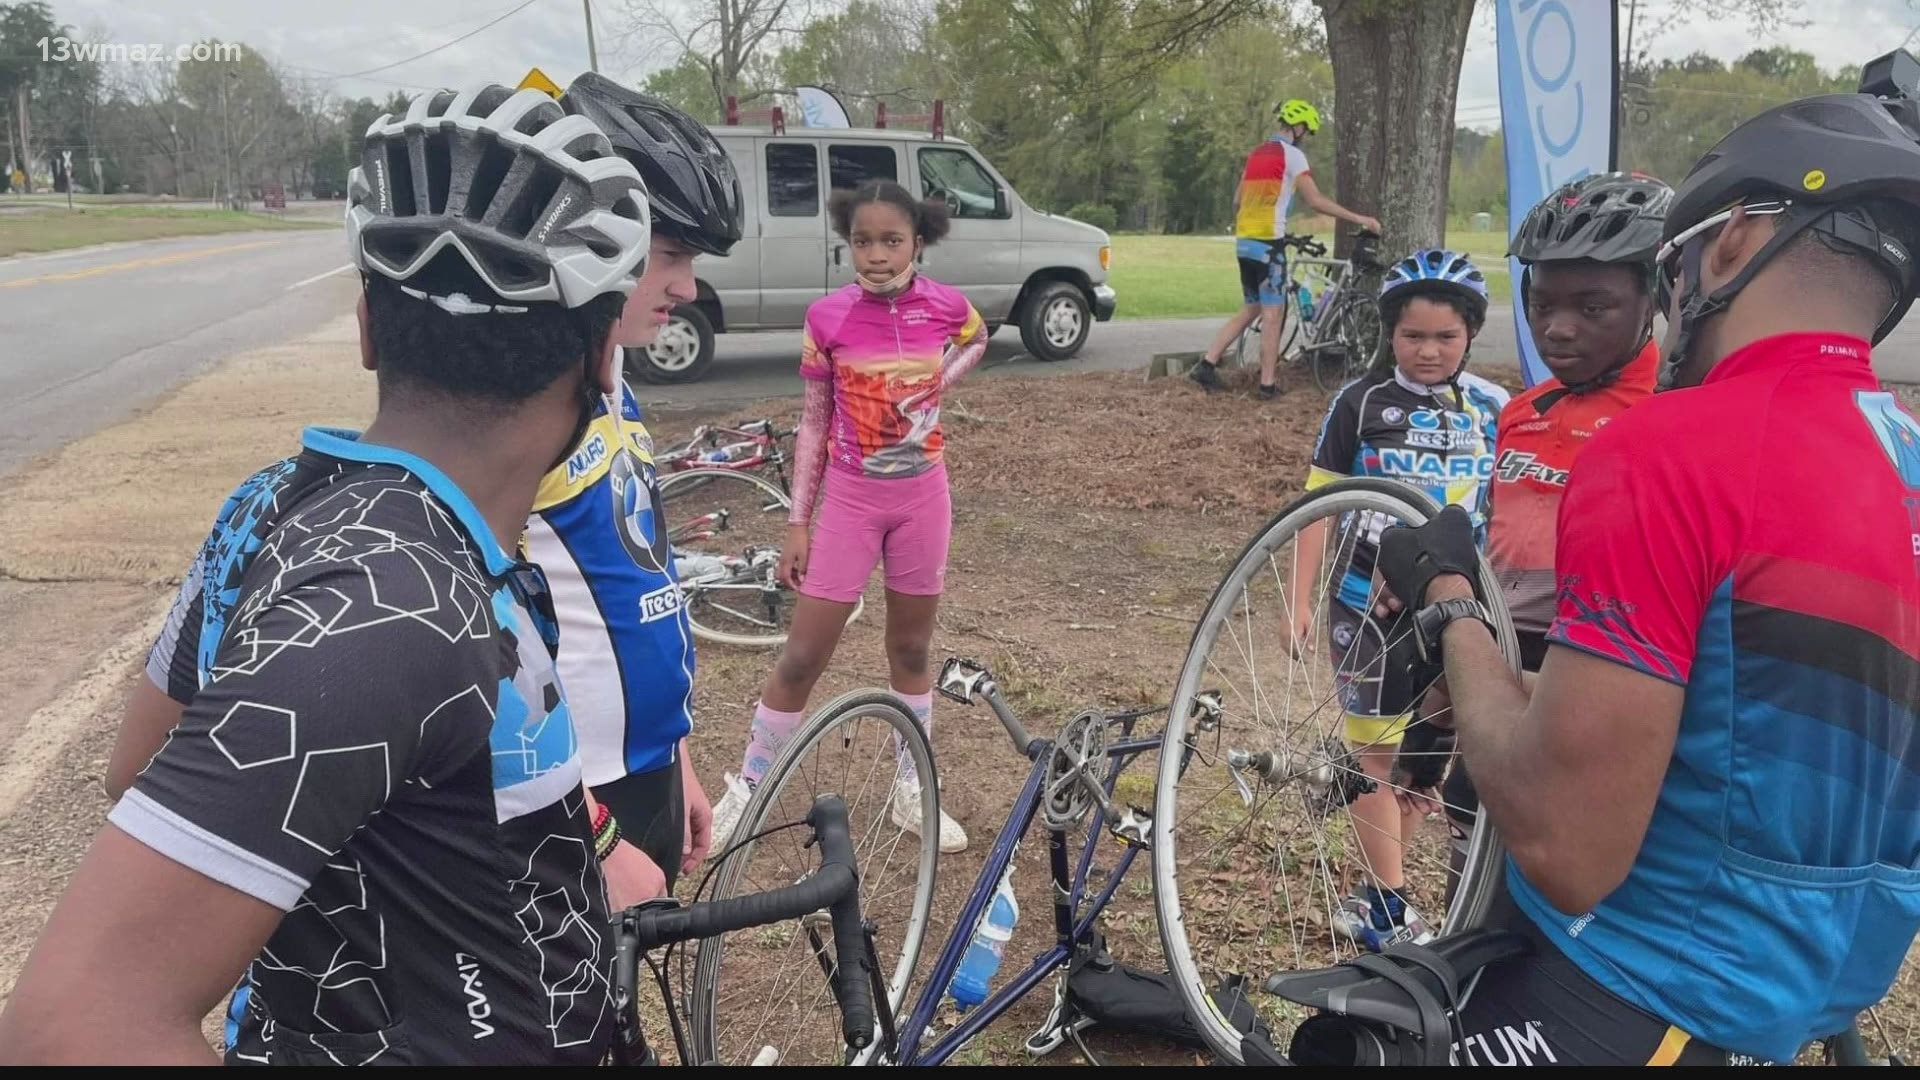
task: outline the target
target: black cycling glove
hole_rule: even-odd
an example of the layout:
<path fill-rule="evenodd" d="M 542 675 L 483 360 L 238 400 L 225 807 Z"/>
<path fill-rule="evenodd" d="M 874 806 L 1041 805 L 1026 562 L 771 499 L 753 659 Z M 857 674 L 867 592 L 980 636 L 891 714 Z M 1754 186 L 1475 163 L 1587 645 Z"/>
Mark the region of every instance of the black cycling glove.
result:
<path fill-rule="evenodd" d="M 1476 574 L 1478 558 L 1471 519 L 1458 505 L 1449 505 L 1427 523 L 1417 528 L 1401 525 L 1392 526 L 1383 531 L 1379 549 L 1378 568 L 1388 589 L 1410 610 L 1425 606 L 1428 586 L 1435 577 L 1445 574 L 1458 574 L 1466 577 L 1478 593 Z"/>

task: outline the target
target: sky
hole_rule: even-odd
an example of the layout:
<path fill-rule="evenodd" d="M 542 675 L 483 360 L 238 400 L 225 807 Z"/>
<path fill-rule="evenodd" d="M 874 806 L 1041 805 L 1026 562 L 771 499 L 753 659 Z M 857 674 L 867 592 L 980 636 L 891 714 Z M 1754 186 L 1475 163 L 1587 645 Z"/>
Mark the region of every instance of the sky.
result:
<path fill-rule="evenodd" d="M 588 66 L 585 10 L 591 4 L 602 72 L 635 80 L 673 59 L 673 48 L 656 32 L 632 32 L 634 0 L 330 0 L 323 4 L 277 0 L 51 0 L 56 17 L 93 41 L 171 46 L 213 37 L 252 44 L 293 73 L 320 80 L 337 96 L 382 98 L 395 89 L 415 90 L 469 82 L 482 76 L 513 84 L 536 65 L 562 85 Z M 1728 60 L 1758 48 L 1784 44 L 1809 52 L 1826 68 L 1863 61 L 1891 49 L 1920 24 L 1920 0 L 1805 0 L 1799 17 L 1807 24 L 1764 34 L 1743 23 L 1699 18 L 1674 26 L 1649 44 L 1656 59 L 1702 51 Z M 1456 118 L 1463 125 L 1492 129 L 1498 125 L 1497 70 L 1492 10 L 1483 2 L 1475 18 L 1463 67 Z M 1640 33 L 1686 0 L 1640 0 Z M 1920 54 L 1920 35 L 1911 47 Z"/>

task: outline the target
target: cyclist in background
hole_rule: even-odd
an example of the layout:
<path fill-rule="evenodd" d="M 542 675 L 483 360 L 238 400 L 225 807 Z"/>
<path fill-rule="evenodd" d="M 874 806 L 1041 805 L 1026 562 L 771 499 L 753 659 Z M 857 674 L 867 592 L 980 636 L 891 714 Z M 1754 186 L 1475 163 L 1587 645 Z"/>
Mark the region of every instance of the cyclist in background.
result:
<path fill-rule="evenodd" d="M 1320 115 L 1313 105 L 1301 99 L 1289 99 L 1275 108 L 1280 129 L 1248 155 L 1234 199 L 1236 255 L 1243 295 L 1243 308 L 1225 324 L 1189 377 L 1211 391 L 1225 388 L 1217 369 L 1224 351 L 1256 317 L 1262 319 L 1259 395 L 1270 399 L 1278 394 L 1275 382 L 1281 327 L 1281 306 L 1285 301 L 1285 263 L 1270 259 L 1270 243 L 1283 237 L 1294 193 L 1315 211 L 1378 233 L 1381 227 L 1376 219 L 1349 210 L 1319 192 L 1301 144 L 1320 129 Z"/>
<path fill-rule="evenodd" d="M 1419 250 L 1388 269 L 1378 302 L 1388 341 L 1368 372 L 1337 393 L 1323 423 L 1306 486 L 1309 492 L 1348 476 L 1382 476 L 1415 485 L 1441 504 L 1460 504 L 1481 520 L 1492 463 L 1496 420 L 1509 395 L 1503 388 L 1465 371 L 1470 344 L 1483 325 L 1489 300 L 1484 276 L 1466 256 L 1446 249 Z M 1425 940 L 1429 929 L 1405 899 L 1404 843 L 1425 815 L 1404 809 L 1387 783 L 1413 711 L 1412 689 L 1383 677 L 1388 643 L 1385 625 L 1367 616 L 1377 538 L 1370 534 L 1343 545 L 1343 563 L 1330 569 L 1339 583 L 1327 589 L 1326 625 L 1345 718 L 1345 736 L 1363 771 L 1384 783 L 1351 803 L 1366 879 L 1336 913 L 1335 930 L 1375 951 L 1396 942 Z M 1293 649 L 1299 655 L 1314 648 L 1315 598 L 1320 592 L 1329 525 L 1319 521 L 1302 532 L 1291 586 Z"/>
<path fill-rule="evenodd" d="M 648 249 L 647 190 L 598 130 L 538 92 L 494 87 L 428 93 L 370 127 L 351 182 L 346 237 L 365 286 L 359 309 L 362 362 L 378 374 L 378 411 L 365 433 L 309 428 L 300 453 L 256 473 L 229 498 L 179 594 L 157 653 L 185 703 L 163 744 L 114 808 L 45 927 L 0 1018 L 0 1055 L 13 1061 L 213 1062 L 200 1023 L 244 973 L 249 991 L 225 1058 L 231 1064 L 597 1064 L 610 1043 L 608 912 L 617 838 L 586 789 L 566 698 L 555 671 L 552 611 L 539 570 L 513 555 L 543 474 L 568 455 L 600 395 L 613 391 L 614 330 Z"/>
<path fill-rule="evenodd" d="M 1486 627 L 1468 575 L 1475 557 L 1470 520 L 1450 509 L 1420 529 L 1388 529 L 1378 561 L 1389 589 L 1416 610 L 1415 625 L 1443 658 L 1460 749 L 1507 851 L 1507 898 L 1489 917 L 1532 938 L 1531 956 L 1484 970 L 1456 1020 L 1468 1064 L 1525 1031 L 1533 1064 L 1790 1062 L 1807 1042 L 1840 1032 L 1887 993 L 1920 927 L 1920 776 L 1914 757 L 1920 680 L 1920 424 L 1874 376 L 1868 343 L 1886 338 L 1914 302 L 1920 235 L 1920 103 L 1840 93 L 1770 108 L 1724 137 L 1681 182 L 1666 218 L 1659 264 L 1669 326 L 1657 385 L 1663 390 L 1614 419 L 1583 448 L 1564 495 L 1556 546 L 1559 606 L 1538 680 L 1516 680 Z"/>

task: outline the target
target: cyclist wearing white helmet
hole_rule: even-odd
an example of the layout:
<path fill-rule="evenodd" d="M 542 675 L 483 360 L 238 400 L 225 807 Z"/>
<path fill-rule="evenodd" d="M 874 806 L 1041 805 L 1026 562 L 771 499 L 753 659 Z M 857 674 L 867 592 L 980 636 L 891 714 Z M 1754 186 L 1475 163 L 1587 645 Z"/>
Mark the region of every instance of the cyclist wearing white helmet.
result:
<path fill-rule="evenodd" d="M 537 92 L 491 87 L 426 94 L 368 128 L 346 215 L 350 254 L 365 283 L 359 309 L 362 361 L 378 375 L 378 412 L 365 432 L 309 428 L 299 453 L 253 475 L 227 501 L 186 579 L 132 708 L 179 721 L 115 807 L 49 920 L 0 1019 L 0 1055 L 15 1061 L 215 1063 L 200 1023 L 244 974 L 247 993 L 225 1056 L 231 1064 L 597 1064 L 610 1042 L 607 857 L 623 846 L 584 788 L 577 740 L 552 657 L 554 625 L 539 571 L 513 552 L 543 474 L 566 455 L 613 381 L 613 330 L 649 247 L 648 198 L 639 176 L 594 126 Z"/>
<path fill-rule="evenodd" d="M 1265 399 L 1277 395 L 1275 382 L 1280 330 L 1280 305 L 1285 302 L 1283 264 L 1269 258 L 1271 244 L 1286 235 L 1286 222 L 1296 191 L 1312 210 L 1379 233 L 1378 220 L 1349 210 L 1319 192 L 1302 146 L 1309 135 L 1319 132 L 1321 120 L 1317 109 L 1307 101 L 1290 98 L 1274 108 L 1279 130 L 1249 154 L 1234 199 L 1236 254 L 1243 294 L 1243 308 L 1221 329 L 1190 377 L 1211 391 L 1225 387 L 1217 371 L 1222 353 L 1256 317 L 1262 318 L 1260 393 Z"/>
<path fill-rule="evenodd" d="M 1496 420 L 1509 395 L 1504 389 L 1464 370 L 1470 345 L 1484 323 L 1488 302 L 1485 278 L 1466 256 L 1446 249 L 1416 251 L 1387 270 L 1379 302 L 1388 342 L 1366 374 L 1341 390 L 1330 406 L 1315 448 L 1306 489 L 1313 490 L 1348 476 L 1384 476 L 1419 487 L 1439 503 L 1461 505 L 1481 521 L 1492 470 Z M 1414 710 L 1414 686 L 1376 677 L 1395 634 L 1367 614 L 1379 523 L 1364 525 L 1367 533 L 1342 546 L 1342 564 L 1324 568 L 1327 523 L 1310 526 L 1300 541 L 1290 596 L 1320 596 L 1323 569 L 1338 576 L 1324 613 L 1349 742 L 1364 772 L 1383 783 L 1351 803 L 1368 877 L 1339 909 L 1334 929 L 1371 949 L 1427 938 L 1428 928 L 1404 897 L 1403 837 L 1410 837 L 1423 815 L 1403 810 L 1387 783 Z M 1321 613 L 1302 603 L 1293 611 L 1293 646 L 1298 654 L 1314 649 L 1313 628 Z M 1416 777 L 1408 786 L 1430 787 L 1436 778 Z"/>

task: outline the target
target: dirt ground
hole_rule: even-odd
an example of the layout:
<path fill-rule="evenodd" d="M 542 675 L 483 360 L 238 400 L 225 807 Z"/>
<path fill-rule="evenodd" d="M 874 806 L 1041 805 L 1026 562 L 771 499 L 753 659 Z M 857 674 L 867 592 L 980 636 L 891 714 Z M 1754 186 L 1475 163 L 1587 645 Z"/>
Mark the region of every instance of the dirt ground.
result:
<path fill-rule="evenodd" d="M 1200 611 L 1223 571 L 1257 527 L 1298 493 L 1325 401 L 1307 384 L 1272 404 L 1241 394 L 1205 396 L 1183 379 L 1148 381 L 1137 374 L 1090 374 L 1041 381 L 1001 380 L 959 387 L 945 406 L 955 510 L 954 546 L 932 656 L 967 655 L 991 667 L 1031 730 L 1049 736 L 1085 705 L 1114 708 L 1165 703 Z M 372 379 L 354 363 L 352 324 L 342 319 L 311 339 L 242 356 L 120 426 L 79 441 L 11 478 L 0 501 L 0 681 L 15 689 L 15 721 L 0 730 L 0 989 L 7 989 L 108 807 L 99 785 L 123 694 L 132 685 L 171 592 L 226 492 L 251 470 L 290 451 L 304 423 L 363 424 L 372 412 Z M 943 939 L 1028 768 L 987 711 L 939 700 L 934 727 L 944 805 L 972 834 L 970 850 L 943 859 L 929 950 Z M 769 652 L 701 646 L 693 754 L 709 792 L 718 797 L 723 769 L 737 769 L 752 705 L 774 656 Z M 814 702 L 860 686 L 885 686 L 883 595 L 874 589 L 867 614 L 851 626 Z M 1003 979 L 1050 942 L 1044 842 L 1034 833 L 1022 849 L 1015 880 L 1024 915 L 1001 970 Z M 1104 922 L 1115 955 L 1141 967 L 1159 966 L 1147 864 L 1140 860 Z M 967 1046 L 955 1060 L 967 1064 L 1029 1064 L 1021 1044 L 1048 1011 L 1050 982 Z M 717 413 L 659 409 L 648 415 L 657 440 L 668 444 L 698 423 L 764 415 L 791 421 L 795 405 L 782 401 Z M 1202 1064 L 1195 1053 L 1095 1030 L 1088 1041 L 1113 1062 Z M 1916 991 L 1908 970 L 1885 1011 L 1901 1045 L 1912 1031 Z M 1070 1046 L 1046 1061 L 1075 1063 Z"/>

